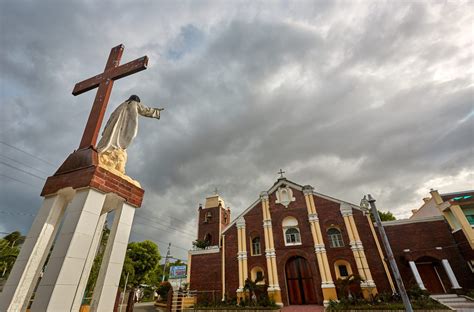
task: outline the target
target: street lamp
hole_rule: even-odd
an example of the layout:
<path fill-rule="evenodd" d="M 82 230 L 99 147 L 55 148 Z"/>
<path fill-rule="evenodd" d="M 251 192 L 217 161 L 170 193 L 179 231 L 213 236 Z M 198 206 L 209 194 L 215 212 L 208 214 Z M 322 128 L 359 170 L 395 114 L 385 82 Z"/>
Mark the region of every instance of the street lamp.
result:
<path fill-rule="evenodd" d="M 387 237 L 384 229 L 377 209 L 375 205 L 375 200 L 369 193 L 366 197 L 364 194 L 364 198 L 361 201 L 360 205 L 361 207 L 371 211 L 372 215 L 373 215 L 382 240 L 382 243 L 386 252 L 388 260 L 390 265 L 402 299 L 403 303 L 405 307 L 406 311 L 411 312 L 413 311 L 412 307 L 399 271 L 395 260 Z"/>

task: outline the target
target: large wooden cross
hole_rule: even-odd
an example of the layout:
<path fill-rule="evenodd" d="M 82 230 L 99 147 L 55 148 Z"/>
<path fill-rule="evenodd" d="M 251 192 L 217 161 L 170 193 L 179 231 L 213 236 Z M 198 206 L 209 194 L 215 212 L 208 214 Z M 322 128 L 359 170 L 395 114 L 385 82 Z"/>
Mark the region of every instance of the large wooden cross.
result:
<path fill-rule="evenodd" d="M 91 147 L 95 147 L 108 102 L 109 100 L 114 81 L 127 76 L 146 69 L 148 61 L 148 57 L 144 56 L 135 60 L 119 66 L 120 61 L 124 50 L 124 45 L 121 44 L 112 48 L 103 73 L 97 75 L 76 84 L 72 92 L 74 96 L 78 95 L 98 87 L 97 93 L 80 143 L 79 149 L 85 149 Z"/>

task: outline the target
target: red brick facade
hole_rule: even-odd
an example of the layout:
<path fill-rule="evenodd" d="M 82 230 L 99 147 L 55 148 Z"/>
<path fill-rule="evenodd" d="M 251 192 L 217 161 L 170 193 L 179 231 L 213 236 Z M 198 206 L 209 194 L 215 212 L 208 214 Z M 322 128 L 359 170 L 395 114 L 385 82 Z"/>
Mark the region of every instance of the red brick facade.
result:
<path fill-rule="evenodd" d="M 321 284 L 321 275 L 315 253 L 315 243 L 312 235 L 306 203 L 302 187 L 284 179 L 280 179 L 269 191 L 269 206 L 277 268 L 278 281 L 283 304 L 288 306 L 289 302 L 285 268 L 289 259 L 295 256 L 303 257 L 308 263 L 314 289 L 318 303 L 322 304 L 324 299 Z M 357 274 L 358 270 L 341 210 L 341 204 L 352 207 L 352 214 L 373 279 L 379 292 L 391 292 L 391 287 L 372 232 L 367 215 L 360 207 L 313 192 L 313 197 L 315 205 L 333 281 L 337 280 L 335 264 L 336 260 L 346 260 L 350 265 L 353 273 Z M 417 259 L 423 256 L 430 256 L 439 260 L 446 259 L 450 262 L 455 274 L 463 287 L 474 288 L 472 275 L 468 272 L 466 262 L 457 247 L 455 239 L 444 221 L 439 221 L 387 226 L 387 231 L 403 277 L 407 284 L 412 283 L 413 274 L 407 264 L 408 259 Z M 239 284 L 239 271 L 237 225 L 235 221 L 220 233 L 218 222 L 203 223 L 205 211 L 218 212 L 217 207 L 211 210 L 207 209 L 199 209 L 199 239 L 206 232 L 224 236 L 224 246 L 222 242 L 218 253 L 200 253 L 196 251 L 191 252 L 192 260 L 190 282 L 190 290 L 218 290 L 222 292 L 221 258 L 224 251 L 225 291 L 226 297 L 235 297 Z M 245 221 L 245 227 L 248 277 L 251 277 L 252 268 L 259 266 L 263 270 L 264 276 L 268 276 L 267 268 L 266 249 L 264 237 L 264 221 L 261 201 L 257 201 L 253 207 L 249 207 L 241 216 Z M 297 220 L 302 244 L 289 246 L 285 245 L 285 236 L 282 224 L 285 217 L 292 217 Z M 277 202 L 276 188 L 284 185 L 291 187 L 293 200 L 286 206 Z M 331 248 L 327 231 L 333 228 L 340 229 L 344 246 Z M 260 255 L 254 255 L 252 251 L 252 239 L 260 236 Z M 441 276 L 445 285 L 450 285 L 448 277 L 444 272 Z M 404 249 L 410 249 L 414 252 L 404 252 Z"/>
<path fill-rule="evenodd" d="M 452 234 L 448 224 L 445 220 L 440 217 L 434 221 L 416 222 L 404 224 L 399 224 L 387 222 L 384 225 L 385 231 L 387 235 L 401 275 L 407 288 L 416 284 L 413 274 L 409 266 L 409 261 L 420 262 L 432 262 L 447 292 L 450 292 L 452 286 L 446 272 L 441 264 L 441 260 L 447 259 L 461 287 L 465 289 L 474 289 L 474 276 L 468 267 L 467 263 L 461 252 L 460 247 Z"/>

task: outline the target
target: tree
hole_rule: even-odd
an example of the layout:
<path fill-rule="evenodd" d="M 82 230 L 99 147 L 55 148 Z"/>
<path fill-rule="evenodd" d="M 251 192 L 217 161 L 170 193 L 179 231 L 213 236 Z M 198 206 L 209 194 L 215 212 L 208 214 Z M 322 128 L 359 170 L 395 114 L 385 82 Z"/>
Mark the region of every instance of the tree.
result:
<path fill-rule="evenodd" d="M 143 283 L 146 283 L 149 273 L 153 271 L 159 263 L 161 257 L 157 246 L 153 241 L 146 240 L 142 242 L 133 242 L 128 244 L 127 255 L 131 262 L 133 266 L 134 275 L 132 280 L 129 275 L 129 283 L 137 286 Z"/>
<path fill-rule="evenodd" d="M 110 233 L 110 229 L 108 227 L 106 223 L 103 229 L 101 239 L 97 253 L 94 259 L 94 261 L 89 277 L 86 287 L 86 291 L 85 296 L 87 297 L 91 297 L 96 283 L 99 272 L 106 246 L 108 238 Z"/>
<path fill-rule="evenodd" d="M 25 236 L 21 235 L 20 231 L 15 231 L 3 237 L 0 241 L 0 278 L 7 278 L 15 262 L 20 250 L 20 246 L 25 240 Z"/>
<path fill-rule="evenodd" d="M 389 211 L 385 212 L 378 210 L 379 215 L 381 219 L 381 221 L 391 221 L 396 220 L 396 217 Z M 371 219 L 374 223 L 375 221 L 375 220 L 372 214 L 371 215 Z"/>

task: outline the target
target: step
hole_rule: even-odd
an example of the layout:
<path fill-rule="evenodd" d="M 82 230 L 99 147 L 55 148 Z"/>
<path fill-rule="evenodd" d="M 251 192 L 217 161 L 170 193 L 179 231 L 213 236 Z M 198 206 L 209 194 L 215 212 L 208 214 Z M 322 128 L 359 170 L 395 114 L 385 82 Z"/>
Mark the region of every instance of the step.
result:
<path fill-rule="evenodd" d="M 474 303 L 470 302 L 466 302 L 464 303 L 458 303 L 450 304 L 452 303 L 448 304 L 448 305 L 453 308 L 473 308 L 474 310 Z"/>
<path fill-rule="evenodd" d="M 438 300 L 445 303 L 453 303 L 460 302 L 458 303 L 467 302 L 469 301 L 465 298 L 463 297 L 456 297 L 458 298 L 454 298 L 438 299 Z"/>
<path fill-rule="evenodd" d="M 456 298 L 459 296 L 456 294 L 439 294 L 435 295 L 431 295 L 432 298 L 440 299 L 449 298 Z"/>

